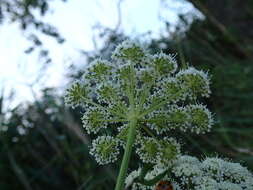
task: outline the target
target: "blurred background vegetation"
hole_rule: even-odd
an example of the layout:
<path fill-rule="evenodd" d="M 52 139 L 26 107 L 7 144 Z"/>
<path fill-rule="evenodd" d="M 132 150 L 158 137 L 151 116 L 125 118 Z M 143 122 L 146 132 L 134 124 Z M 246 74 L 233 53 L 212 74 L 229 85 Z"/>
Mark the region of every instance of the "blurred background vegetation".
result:
<path fill-rule="evenodd" d="M 152 52 L 163 51 L 167 53 L 177 53 L 178 63 L 189 63 L 200 69 L 208 70 L 212 77 L 212 96 L 206 102 L 211 111 L 215 114 L 216 123 L 211 133 L 198 136 L 186 134 L 179 134 L 182 140 L 184 152 L 201 157 L 206 155 L 227 157 L 244 165 L 253 171 L 253 0 L 225 0 L 221 1 L 203 0 L 188 0 L 203 14 L 202 18 L 194 18 L 190 22 L 187 15 L 180 15 L 180 21 L 172 31 L 168 21 L 164 20 L 168 32 L 163 34 L 158 38 L 152 39 L 146 44 Z M 56 93 L 54 88 L 46 88 L 41 92 L 42 96 L 31 103 L 22 103 L 11 109 L 2 109 L 13 98 L 1 95 L 0 104 L 0 189 L 7 190 L 23 189 L 28 190 L 56 189 L 99 190 L 112 189 L 117 173 L 117 166 L 110 165 L 102 167 L 97 165 L 88 153 L 89 140 L 82 128 L 80 120 L 82 110 L 78 109 L 73 110 L 64 106 L 63 97 Z M 47 14 L 49 0 L 0 0 L 0 21 L 11 17 L 11 21 L 20 23 L 22 31 L 27 29 L 28 25 L 33 25 L 39 31 L 56 39 L 60 43 L 65 42 L 55 27 L 34 19 L 33 10 L 39 10 L 41 15 Z M 103 28 L 100 36 L 104 39 L 102 47 L 92 52 L 82 52 L 87 62 L 97 56 L 108 58 L 110 52 L 116 44 L 129 37 L 115 29 Z M 32 39 L 33 44 L 28 52 L 32 52 L 33 48 L 39 47 L 41 51 L 47 51 L 41 47 L 42 43 L 38 37 L 34 35 Z M 68 76 L 70 81 L 80 77 L 82 71 L 72 67 Z M 132 166 L 139 165 L 133 161 Z"/>

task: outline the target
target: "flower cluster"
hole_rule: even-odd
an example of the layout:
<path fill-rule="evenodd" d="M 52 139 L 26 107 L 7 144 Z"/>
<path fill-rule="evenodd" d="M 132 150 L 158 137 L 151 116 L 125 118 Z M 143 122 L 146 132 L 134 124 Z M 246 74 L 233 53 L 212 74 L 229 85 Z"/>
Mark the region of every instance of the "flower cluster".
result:
<path fill-rule="evenodd" d="M 214 190 L 249 190 L 253 189 L 253 176 L 246 168 L 242 166 L 238 163 L 234 163 L 220 158 L 207 158 L 201 161 L 195 157 L 189 156 L 184 155 L 179 157 L 172 165 L 157 165 L 150 171 L 146 173 L 143 179 L 150 180 L 163 173 L 165 174 L 161 177 L 161 181 L 162 180 L 170 182 L 173 187 L 173 190 Z M 146 185 L 139 183 L 137 179 L 140 175 L 141 172 L 140 169 L 129 174 L 126 181 L 126 185 L 128 186 L 132 185 L 132 190 L 150 190 L 154 189 L 156 185 Z"/>
<path fill-rule="evenodd" d="M 68 88 L 65 99 L 67 104 L 73 107 L 80 106 L 84 109 L 82 118 L 83 126 L 88 134 L 99 136 L 92 143 L 90 152 L 99 164 L 106 164 L 115 162 L 118 158 L 120 151 L 120 147 L 124 147 L 126 155 L 130 154 L 132 146 L 143 164 L 143 168 L 132 173 L 125 181 L 129 184 L 138 178 L 134 183 L 134 189 L 151 188 L 149 180 L 153 183 L 161 178 L 166 178 L 165 172 L 167 168 L 177 163 L 180 157 L 180 145 L 175 138 L 171 137 L 174 131 L 189 132 L 198 134 L 208 132 L 211 128 L 213 124 L 212 114 L 201 102 L 201 98 L 210 96 L 210 83 L 208 74 L 203 71 L 190 67 L 185 66 L 180 69 L 173 55 L 169 55 L 162 53 L 152 55 L 138 44 L 131 41 L 126 41 L 116 47 L 112 54 L 110 62 L 102 59 L 97 59 L 88 64 L 81 79 Z M 180 165 L 173 168 L 175 179 L 182 178 L 185 183 L 172 180 L 174 189 L 179 189 L 182 185 L 187 184 L 189 180 L 193 183 L 202 185 L 206 179 L 209 184 L 208 179 L 202 178 L 198 180 L 195 178 L 190 180 L 190 176 L 199 176 L 198 172 L 203 173 L 203 169 L 198 170 L 196 166 L 189 163 L 185 162 L 185 168 Z M 148 166 L 152 166 L 154 170 L 149 172 Z M 125 176 L 126 170 L 121 175 Z M 149 186 L 145 185 L 149 182 Z M 211 169 L 207 167 L 206 170 Z"/>
<path fill-rule="evenodd" d="M 100 136 L 92 142 L 92 147 L 90 150 L 90 154 L 95 156 L 96 161 L 100 164 L 105 164 L 113 162 L 117 160 L 117 157 L 119 153 L 118 142 L 118 140 L 110 136 Z"/>
<path fill-rule="evenodd" d="M 125 41 L 117 47 L 113 53 L 111 62 L 100 59 L 95 60 L 88 65 L 80 81 L 75 82 L 67 91 L 66 98 L 66 103 L 74 107 L 79 106 L 83 107 L 84 111 L 82 119 L 84 127 L 88 134 L 95 134 L 102 135 L 93 141 L 91 151 L 92 154 L 100 164 L 104 164 L 116 161 L 119 153 L 118 145 L 125 146 L 128 135 L 130 120 L 135 118 L 137 122 L 135 143 L 136 151 L 143 163 L 157 164 L 160 163 L 168 163 L 180 155 L 180 147 L 176 140 L 170 137 L 170 130 L 179 130 L 184 132 L 188 131 L 194 133 L 204 133 L 210 130 L 213 124 L 212 115 L 206 107 L 196 100 L 200 97 L 208 97 L 210 92 L 208 75 L 204 72 L 196 69 L 192 67 L 184 68 L 180 70 L 174 56 L 161 53 L 153 55 L 150 54 L 138 44 L 131 41 Z M 105 128 L 110 128 L 110 133 L 114 136 L 104 136 Z"/>
<path fill-rule="evenodd" d="M 106 164 L 116 162 L 120 153 L 120 147 L 130 152 L 133 147 L 141 162 L 141 168 L 130 173 L 125 180 L 126 186 L 132 186 L 132 190 L 153 190 L 159 180 L 168 181 L 174 190 L 246 190 L 253 190 L 253 176 L 248 170 L 237 163 L 233 163 L 219 158 L 207 158 L 201 161 L 194 157 L 181 155 L 180 145 L 175 138 L 171 137 L 174 131 L 189 132 L 198 134 L 208 132 L 213 124 L 213 118 L 206 106 L 201 103 L 201 98 L 210 97 L 210 83 L 208 74 L 193 67 L 184 67 L 181 70 L 173 55 L 167 55 L 163 53 L 151 55 L 138 44 L 131 41 L 126 41 L 116 47 L 111 57 L 111 61 L 97 59 L 88 64 L 81 79 L 68 88 L 65 100 L 71 107 L 81 106 L 83 110 L 82 122 L 84 128 L 88 134 L 94 134 L 98 137 L 92 141 L 90 152 L 99 164 Z M 122 187 L 123 181 L 118 189 Z M 121 176 L 125 176 L 124 171 Z"/>
<path fill-rule="evenodd" d="M 175 139 L 171 138 L 165 137 L 162 139 L 158 140 L 154 138 L 150 137 L 143 137 L 139 143 L 139 148 L 138 146 L 136 151 L 140 158 L 144 163 L 154 163 L 152 164 L 161 163 L 167 163 L 175 159 L 180 153 L 180 146 L 176 141 Z"/>

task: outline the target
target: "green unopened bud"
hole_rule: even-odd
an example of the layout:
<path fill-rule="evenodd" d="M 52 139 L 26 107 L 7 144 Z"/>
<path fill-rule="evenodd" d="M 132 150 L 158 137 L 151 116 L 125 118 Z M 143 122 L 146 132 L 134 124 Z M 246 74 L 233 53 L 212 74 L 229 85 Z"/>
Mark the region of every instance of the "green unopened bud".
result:
<path fill-rule="evenodd" d="M 158 160 L 160 152 L 160 145 L 156 139 L 149 137 L 145 137 L 141 139 L 141 142 L 139 142 L 140 146 L 136 151 L 140 158 L 144 163 L 156 163 Z"/>
<path fill-rule="evenodd" d="M 77 82 L 75 83 L 68 89 L 67 90 L 66 97 L 65 95 L 65 100 L 66 104 L 68 104 L 74 107 L 78 106 L 83 104 L 83 98 L 88 96 L 88 91 L 84 85 L 79 82 Z"/>
<path fill-rule="evenodd" d="M 189 94 L 188 97 L 191 98 L 196 98 L 199 96 L 205 97 L 209 97 L 210 91 L 209 85 L 210 85 L 209 79 L 207 74 L 202 71 L 196 70 L 195 68 L 191 67 L 187 68 L 189 69 L 183 70 L 182 70 L 178 73 L 177 73 L 176 77 L 182 84 L 184 88 L 186 88 Z"/>
<path fill-rule="evenodd" d="M 104 60 L 98 59 L 97 59 L 93 61 L 87 69 L 86 73 L 88 74 L 84 75 L 84 79 L 95 80 L 99 80 L 97 81 L 103 82 L 103 80 L 108 79 L 108 76 L 111 75 L 112 70 L 112 66 L 111 66 L 110 62 Z"/>
<path fill-rule="evenodd" d="M 160 54 L 157 54 L 152 57 L 152 61 L 154 65 L 155 70 L 161 75 L 169 75 L 175 72 L 177 68 L 177 64 L 175 60 L 171 55 L 167 55 L 163 53 L 158 53 Z"/>
<path fill-rule="evenodd" d="M 106 119 L 110 119 L 107 117 L 109 117 L 107 113 L 98 109 L 89 109 L 89 110 L 85 112 L 82 118 L 83 127 L 86 129 L 88 134 L 92 133 L 96 134 L 97 132 L 103 128 L 106 128 L 108 123 L 105 122 Z"/>
<path fill-rule="evenodd" d="M 175 159 L 180 155 L 180 146 L 175 139 L 166 137 L 165 138 L 159 141 L 160 147 L 160 158 L 159 162 L 164 163 L 162 164 L 166 163 L 167 164 L 171 162 Z"/>
<path fill-rule="evenodd" d="M 137 44 L 131 41 L 124 41 L 122 44 L 118 45 L 114 52 L 113 51 L 112 57 L 114 60 L 121 61 L 132 61 L 136 63 L 141 61 L 145 54 L 144 50 Z"/>
<path fill-rule="evenodd" d="M 194 132 L 198 134 L 200 133 L 204 133 L 210 131 L 211 128 L 213 124 L 213 120 L 212 115 L 208 109 L 204 106 L 200 104 L 198 105 L 190 105 L 186 107 L 187 111 L 190 115 L 190 131 Z"/>
<path fill-rule="evenodd" d="M 90 151 L 90 154 L 94 156 L 96 160 L 99 164 L 106 164 L 115 162 L 119 153 L 118 142 L 116 139 L 110 136 L 101 136 L 92 141 L 92 147 Z"/>

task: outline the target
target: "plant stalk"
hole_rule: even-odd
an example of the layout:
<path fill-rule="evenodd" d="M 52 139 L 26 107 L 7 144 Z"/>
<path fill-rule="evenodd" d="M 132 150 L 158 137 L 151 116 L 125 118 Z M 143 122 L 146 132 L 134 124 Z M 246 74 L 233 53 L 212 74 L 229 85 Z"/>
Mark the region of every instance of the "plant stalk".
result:
<path fill-rule="evenodd" d="M 130 126 L 128 134 L 127 142 L 123 157 L 119 173 L 117 180 L 117 181 L 116 185 L 115 190 L 123 190 L 128 167 L 131 155 L 133 145 L 135 140 L 136 134 L 136 128 L 137 120 L 136 118 L 132 118 L 129 124 Z"/>

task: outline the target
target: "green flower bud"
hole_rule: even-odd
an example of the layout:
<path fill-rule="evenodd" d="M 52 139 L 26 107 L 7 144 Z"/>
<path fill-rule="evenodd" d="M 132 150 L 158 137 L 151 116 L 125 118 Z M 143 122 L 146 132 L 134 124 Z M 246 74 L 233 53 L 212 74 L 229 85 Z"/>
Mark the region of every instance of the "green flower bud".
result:
<path fill-rule="evenodd" d="M 168 123 L 168 120 L 169 118 L 167 114 L 161 111 L 155 111 L 150 114 L 147 116 L 151 119 L 147 120 L 150 121 L 146 124 L 152 129 L 155 130 L 157 134 L 161 134 L 165 132 L 170 130 Z"/>
<path fill-rule="evenodd" d="M 96 80 L 100 82 L 104 82 L 102 81 L 109 78 L 107 77 L 110 76 L 112 72 L 113 66 L 112 68 L 111 63 L 105 60 L 99 59 L 97 59 L 92 62 L 91 62 L 84 75 L 84 79 L 92 80 Z"/>
<path fill-rule="evenodd" d="M 96 134 L 100 130 L 103 128 L 106 128 L 108 123 L 105 122 L 106 119 L 110 119 L 109 118 L 108 114 L 103 111 L 102 111 L 98 109 L 94 108 L 95 109 L 90 109 L 84 113 L 83 117 L 82 118 L 83 127 L 86 129 L 88 134 L 92 133 Z"/>
<path fill-rule="evenodd" d="M 143 137 L 139 143 L 141 147 L 137 148 L 136 152 L 139 156 L 141 160 L 145 163 L 155 163 L 157 162 L 159 157 L 160 157 L 160 144 L 156 139 L 149 137 Z"/>
<path fill-rule="evenodd" d="M 171 129 L 180 129 L 182 131 L 186 131 L 187 127 L 188 129 L 190 117 L 188 113 L 187 114 L 187 109 L 184 107 L 173 106 L 168 112 L 168 125 L 169 125 Z"/>
<path fill-rule="evenodd" d="M 90 150 L 90 154 L 94 156 L 96 160 L 99 164 L 106 164 L 115 162 L 119 153 L 118 142 L 116 139 L 110 136 L 99 136 L 97 139 L 93 140 L 92 144 L 92 148 Z"/>
<path fill-rule="evenodd" d="M 210 84 L 209 79 L 207 74 L 202 71 L 196 70 L 195 68 L 191 67 L 187 68 L 189 69 L 183 70 L 181 70 L 178 74 L 177 72 L 176 78 L 182 83 L 182 87 L 186 89 L 189 94 L 188 97 L 194 99 L 195 99 L 199 96 L 205 97 L 209 97 L 210 93 L 210 89 L 209 86 Z"/>
<path fill-rule="evenodd" d="M 163 53 L 160 53 L 153 56 L 152 55 L 152 59 L 153 65 L 156 71 L 159 75 L 169 75 L 175 72 L 177 68 L 177 64 L 175 59 L 170 55 L 167 55 Z"/>
<path fill-rule="evenodd" d="M 73 107 L 75 107 L 83 104 L 84 102 L 83 103 L 83 98 L 88 96 L 88 92 L 89 92 L 85 86 L 79 82 L 74 83 L 68 90 L 67 88 L 67 92 L 65 96 L 65 103 L 72 106 Z"/>
<path fill-rule="evenodd" d="M 143 49 L 137 44 L 131 41 L 124 41 L 122 44 L 118 45 L 116 49 L 115 50 L 112 55 L 112 59 L 117 60 L 115 61 L 120 61 L 124 62 L 131 61 L 136 63 L 140 62 L 143 58 L 145 54 L 144 49 Z"/>
<path fill-rule="evenodd" d="M 181 82 L 174 78 L 167 78 L 162 81 L 161 85 L 163 88 L 163 94 L 164 92 L 166 99 L 167 97 L 168 102 L 172 102 L 174 103 L 185 100 L 186 96 L 187 96 L 186 91 L 186 89 L 182 87 Z"/>
<path fill-rule="evenodd" d="M 159 162 L 164 164 L 168 164 L 176 159 L 180 154 L 180 144 L 176 142 L 176 140 L 172 138 L 171 138 L 166 137 L 159 141 L 160 147 L 160 157 Z"/>
<path fill-rule="evenodd" d="M 186 107 L 188 114 L 189 112 L 190 118 L 190 131 L 198 134 L 200 133 L 204 133 L 210 131 L 211 128 L 213 124 L 213 120 L 212 115 L 206 107 L 200 104 L 198 105 L 190 105 Z"/>

